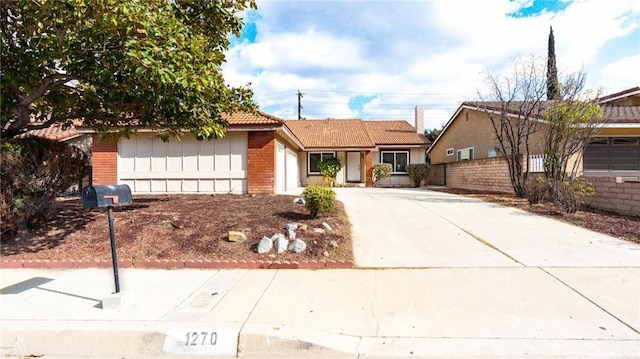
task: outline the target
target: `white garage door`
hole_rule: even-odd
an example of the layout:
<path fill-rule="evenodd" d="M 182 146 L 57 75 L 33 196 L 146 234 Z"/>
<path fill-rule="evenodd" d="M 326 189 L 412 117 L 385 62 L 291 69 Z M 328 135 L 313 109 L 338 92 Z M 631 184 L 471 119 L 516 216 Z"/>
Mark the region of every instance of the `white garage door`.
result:
<path fill-rule="evenodd" d="M 286 160 L 285 147 L 282 143 L 277 143 L 276 164 L 276 193 L 283 193 L 286 189 Z"/>
<path fill-rule="evenodd" d="M 184 136 L 181 142 L 173 139 L 169 142 L 163 142 L 154 136 L 142 135 L 129 139 L 120 140 L 118 148 L 118 182 L 129 185 L 134 193 L 247 193 L 247 132 L 228 132 L 223 139 L 198 141 L 192 136 Z"/>
<path fill-rule="evenodd" d="M 294 150 L 287 149 L 286 152 L 286 189 L 288 190 L 296 188 L 299 186 L 299 170 L 298 163 L 297 154 Z"/>

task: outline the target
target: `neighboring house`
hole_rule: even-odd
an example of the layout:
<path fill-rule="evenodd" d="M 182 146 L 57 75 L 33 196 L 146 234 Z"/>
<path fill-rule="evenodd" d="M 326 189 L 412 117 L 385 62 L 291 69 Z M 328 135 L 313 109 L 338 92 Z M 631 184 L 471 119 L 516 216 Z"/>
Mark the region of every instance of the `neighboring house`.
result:
<path fill-rule="evenodd" d="M 583 164 L 583 174 L 587 176 L 609 176 L 640 179 L 640 88 L 636 87 L 599 99 L 604 113 L 604 122 L 597 134 L 585 150 Z M 484 108 L 499 110 L 499 102 L 485 102 L 479 103 L 463 102 L 445 126 L 442 132 L 434 142 L 428 152 L 431 162 L 435 167 L 467 160 L 476 160 L 500 157 L 498 145 L 493 128 Z M 543 153 L 542 131 L 538 131 L 530 136 L 530 149 L 532 155 L 539 155 Z M 515 118 L 519 114 L 515 111 L 509 115 Z"/>
<path fill-rule="evenodd" d="M 506 161 L 501 156 L 493 128 L 484 108 L 499 108 L 499 103 L 485 102 L 479 103 L 463 102 L 445 126 L 428 151 L 433 169 L 427 183 L 460 188 L 512 192 Z M 600 98 L 600 102 L 604 115 L 604 122 L 590 142 L 582 155 L 582 163 L 578 163 L 583 176 L 593 178 L 615 177 L 619 181 L 640 181 L 640 87 L 635 87 L 630 89 Z M 542 136 L 543 131 L 539 131 L 530 137 L 531 155 L 537 155 L 528 162 L 530 172 L 543 172 L 542 155 L 543 151 Z M 509 116 L 517 117 L 518 113 L 514 110 Z"/>
<path fill-rule="evenodd" d="M 428 141 L 422 134 L 423 126 L 421 121 L 416 129 L 405 121 L 315 120 L 286 121 L 263 113 L 257 114 L 238 113 L 225 117 L 229 125 L 225 137 L 220 139 L 199 141 L 187 134 L 180 141 L 173 139 L 165 143 L 152 132 L 140 131 L 130 138 L 123 138 L 117 141 L 102 141 L 91 129 L 79 128 L 79 133 L 93 133 L 92 155 L 93 159 L 93 184 L 128 184 L 134 193 L 282 193 L 309 183 L 322 183 L 322 178 L 316 171 L 318 162 L 335 155 L 343 163 L 344 169 L 338 177 L 338 184 L 357 184 L 371 186 L 371 164 L 382 161 L 393 162 L 397 173 L 385 184 L 398 186 L 410 184 L 405 169 L 406 163 L 424 163 Z M 315 125 L 325 124 L 320 128 Z"/>

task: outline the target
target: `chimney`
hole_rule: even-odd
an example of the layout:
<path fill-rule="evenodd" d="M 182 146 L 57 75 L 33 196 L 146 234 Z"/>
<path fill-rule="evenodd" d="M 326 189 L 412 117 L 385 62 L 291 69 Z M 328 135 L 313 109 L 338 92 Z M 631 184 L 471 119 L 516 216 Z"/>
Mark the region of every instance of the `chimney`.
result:
<path fill-rule="evenodd" d="M 425 129 L 424 126 L 424 111 L 423 106 L 416 106 L 415 109 L 415 129 L 416 133 L 423 134 Z"/>

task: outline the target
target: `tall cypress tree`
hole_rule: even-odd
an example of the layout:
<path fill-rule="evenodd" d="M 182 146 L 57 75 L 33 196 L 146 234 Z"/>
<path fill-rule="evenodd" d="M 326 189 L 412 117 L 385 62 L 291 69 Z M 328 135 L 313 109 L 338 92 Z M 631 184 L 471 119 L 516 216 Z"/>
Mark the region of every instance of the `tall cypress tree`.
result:
<path fill-rule="evenodd" d="M 556 62 L 555 49 L 555 44 L 553 31 L 551 26 L 548 41 L 548 53 L 547 76 L 547 100 L 559 99 L 559 96 L 557 87 L 558 79 Z"/>

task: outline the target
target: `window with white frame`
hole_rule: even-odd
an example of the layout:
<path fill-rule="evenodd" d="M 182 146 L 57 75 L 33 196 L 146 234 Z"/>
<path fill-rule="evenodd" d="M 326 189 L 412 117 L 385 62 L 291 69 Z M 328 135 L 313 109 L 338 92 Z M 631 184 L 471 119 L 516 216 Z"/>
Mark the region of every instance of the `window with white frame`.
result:
<path fill-rule="evenodd" d="M 474 147 L 470 147 L 468 148 L 461 149 L 457 151 L 457 160 L 459 161 L 470 160 L 474 159 L 473 158 Z"/>
<path fill-rule="evenodd" d="M 309 152 L 308 155 L 308 174 L 320 174 L 320 171 L 318 167 L 318 164 L 323 161 L 335 158 L 335 152 Z"/>
<path fill-rule="evenodd" d="M 381 163 L 387 163 L 392 165 L 392 173 L 406 173 L 406 167 L 408 163 L 409 159 L 409 151 L 381 151 Z"/>
<path fill-rule="evenodd" d="M 619 145 L 628 145 L 637 146 L 639 142 L 639 138 L 635 137 L 613 137 L 612 140 L 612 145 L 616 146 Z"/>
<path fill-rule="evenodd" d="M 446 156 L 452 156 L 454 153 L 454 148 L 450 148 L 446 149 Z"/>

